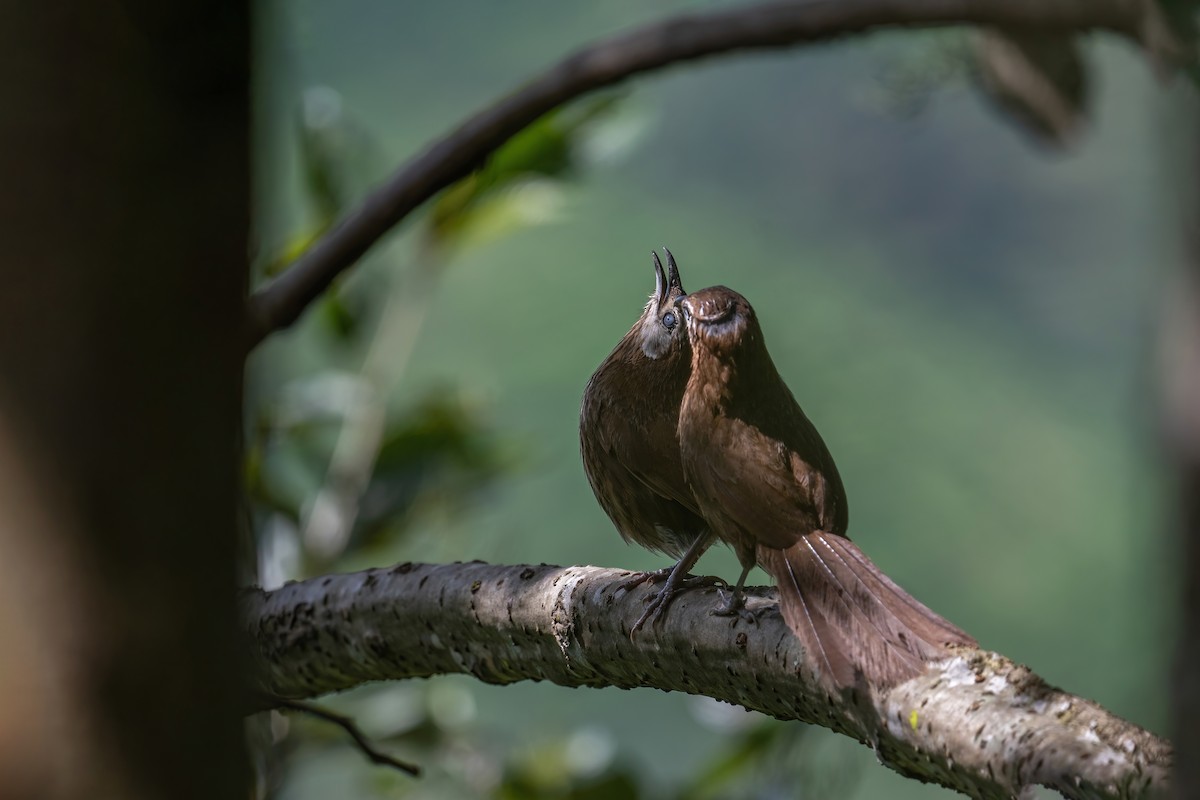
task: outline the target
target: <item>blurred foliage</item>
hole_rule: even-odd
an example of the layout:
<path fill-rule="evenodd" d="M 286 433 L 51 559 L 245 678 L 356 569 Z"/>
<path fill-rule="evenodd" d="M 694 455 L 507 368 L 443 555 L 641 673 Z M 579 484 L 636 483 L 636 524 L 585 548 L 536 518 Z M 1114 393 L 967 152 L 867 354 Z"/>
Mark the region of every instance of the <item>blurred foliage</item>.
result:
<path fill-rule="evenodd" d="M 731 785 L 744 778 L 747 772 L 754 768 L 778 743 L 781 738 L 803 738 L 809 726 L 799 725 L 784 726 L 765 721 L 733 738 L 726 751 L 704 768 L 690 785 L 686 786 L 679 795 L 679 800 L 709 800 L 737 794 Z"/>
<path fill-rule="evenodd" d="M 1159 563 L 1153 532 L 1163 514 L 1153 459 L 1146 451 L 1145 356 L 1164 248 L 1153 153 L 1162 141 L 1145 99 L 1154 89 L 1140 56 L 1096 40 L 1097 124 L 1078 151 L 1053 161 L 1032 153 L 983 107 L 972 87 L 967 37 L 909 32 L 854 40 L 853 45 L 753 56 L 675 70 L 638 83 L 636 91 L 550 114 L 429 205 L 328 292 L 317 310 L 260 351 L 247 464 L 271 580 L 409 559 L 480 559 L 659 567 L 663 560 L 623 546 L 595 504 L 579 467 L 574 429 L 583 382 L 635 317 L 653 282 L 643 253 L 665 242 L 679 255 L 687 287 L 727 282 L 754 301 L 781 371 L 834 450 L 854 502 L 853 535 L 901 584 L 993 646 L 1144 725 L 1161 729 L 1166 707 L 1155 687 L 1165 650 L 1171 582 Z M 338 732 L 302 719 L 276 725 L 276 770 L 264 795 L 286 799 L 644 796 L 649 798 L 928 797 L 946 793 L 892 775 L 863 746 L 827 732 L 746 715 L 711 719 L 696 698 L 652 692 L 587 691 L 532 684 L 494 687 L 454 675 L 432 681 L 367 687 L 328 700 L 397 754 L 426 768 L 418 782 L 366 764 Z M 560 56 L 566 45 L 695 4 L 387 4 L 357 0 L 349 6 L 283 3 L 263 31 L 296 65 L 257 99 L 278 106 L 266 120 L 259 162 L 276 165 L 260 196 L 264 274 L 283 269 L 390 169 L 477 108 Z M 356 513 L 344 552 L 315 554 L 301 533 L 314 496 L 339 482 L 329 470 L 348 420 L 383 411 L 368 472 L 350 487 Z M 315 95 L 343 123 L 315 131 L 290 108 L 312 83 L 333 85 L 349 99 Z M 637 141 L 626 162 L 595 170 L 595 142 Z M 717 547 L 699 568 L 732 578 L 737 564 Z"/>
<path fill-rule="evenodd" d="M 339 280 L 318 302 L 313 317 L 318 340 L 311 345 L 329 355 L 325 363 L 258 399 L 246 447 L 245 483 L 263 535 L 259 558 L 265 583 L 406 557 L 427 557 L 411 539 L 422 528 L 437 529 L 468 509 L 493 484 L 521 464 L 520 447 L 498 435 L 484 420 L 484 412 L 448 386 L 434 387 L 397 408 L 391 401 L 439 278 L 465 248 L 531 225 L 552 221 L 562 200 L 558 183 L 580 177 L 592 159 L 590 140 L 618 108 L 619 95 L 609 94 L 545 115 L 504 145 L 476 171 L 442 193 L 416 223 L 417 254 L 407 264 L 385 263 L 377 271 Z M 555 742 L 522 754 L 497 753 L 455 730 L 467 693 L 448 693 L 435 685 L 424 691 L 370 686 L 352 694 L 391 711 L 385 725 L 375 724 L 378 741 L 426 762 L 427 777 L 419 783 L 362 764 L 357 769 L 371 778 L 359 787 L 361 796 L 459 796 L 480 791 L 497 798 L 576 800 L 647 797 L 637 771 L 612 765 L 610 756 L 580 755 L 579 739 Z M 357 201 L 367 186 L 363 166 L 378 149 L 369 135 L 347 115 L 339 94 L 325 87 L 308 90 L 295 133 L 301 187 L 314 219 L 260 268 L 268 278 L 286 269 Z M 297 760 L 325 763 L 354 753 L 341 731 L 317 721 L 274 715 L 265 759 L 259 759 L 260 795 L 272 798 L 287 790 Z M 470 752 L 488 779 L 446 775 L 435 766 L 443 757 Z M 310 536 L 328 513 L 350 522 L 344 536 Z M 753 748 L 741 747 L 739 763 L 726 766 L 729 774 L 749 768 Z M 382 431 L 371 436 L 376 416 L 383 416 Z"/>
<path fill-rule="evenodd" d="M 974 61 L 969 34 L 959 31 L 935 31 L 931 32 L 915 32 L 912 41 L 885 58 L 880 58 L 874 70 L 874 80 L 878 90 L 880 107 L 886 112 L 901 117 L 913 117 L 927 110 L 938 92 L 964 85 L 974 69 Z"/>
<path fill-rule="evenodd" d="M 503 232 L 528 216 L 530 203 L 528 187 L 545 179 L 568 180 L 581 174 L 583 141 L 593 133 L 597 124 L 610 117 L 616 109 L 620 95 L 607 93 L 549 112 L 511 138 L 488 159 L 483 167 L 441 193 L 432 205 L 427 224 L 427 235 L 435 243 L 442 246 L 464 241 L 478 241 L 485 230 L 492 235 Z M 513 191 L 520 188 L 526 189 L 524 193 Z"/>
<path fill-rule="evenodd" d="M 394 376 L 324 371 L 294 385 L 284 403 L 264 403 L 247 446 L 246 478 L 250 496 L 263 511 L 281 515 L 296 527 L 302 526 L 313 499 L 327 482 L 353 501 L 352 528 L 332 553 L 302 552 L 306 572 L 331 568 L 339 557 L 384 549 L 398 541 L 413 523 L 417 508 L 459 509 L 515 464 L 492 434 L 453 392 L 438 388 L 399 415 L 390 414 L 379 442 L 372 442 L 367 476 L 341 475 L 335 456 L 343 433 L 357 409 L 387 400 L 373 395 L 387 391 L 403 369 L 402 363 Z M 419 335 L 421 314 L 438 276 L 457 247 L 547 220 L 543 204 L 532 203 L 529 189 L 535 179 L 543 188 L 542 197 L 553 190 L 548 183 L 577 177 L 586 164 L 584 140 L 617 108 L 618 96 L 612 93 L 546 114 L 496 151 L 481 168 L 445 190 L 420 219 L 418 233 L 422 245 L 416 264 L 406 269 L 391 265 L 391 273 L 411 273 L 410 280 L 385 279 L 350 284 L 340 279 L 318 302 L 315 315 L 330 344 L 411 348 L 411 341 L 391 342 L 388 334 L 411 339 Z M 265 275 L 276 274 L 301 255 L 336 219 L 349 212 L 368 184 L 365 174 L 380 161 L 374 139 L 346 112 L 341 95 L 327 86 L 306 90 L 296 135 L 303 191 L 317 223 L 291 240 L 282 254 L 265 265 Z M 389 315 L 415 317 L 413 329 L 398 328 Z M 343 351 L 346 362 L 353 362 L 352 351 Z"/>
<path fill-rule="evenodd" d="M 332 702 L 340 713 L 350 713 L 369 726 L 375 745 L 422 766 L 423 776 L 417 781 L 387 769 L 367 765 L 340 729 L 300 715 L 274 715 L 274 769 L 266 796 L 287 795 L 293 783 L 323 780 L 309 773 L 320 765 L 330 772 L 323 777 L 326 795 L 344 796 L 351 784 L 359 797 L 488 797 L 498 800 L 712 800 L 722 798 L 842 797 L 852 790 L 863 774 L 851 751 L 819 741 L 820 728 L 780 722 L 699 697 L 709 711 L 696 717 L 695 723 L 731 731 L 728 749 L 677 788 L 659 786 L 623 756 L 612 734 L 587 722 L 562 737 L 533 736 L 517 747 L 497 746 L 495 735 L 473 724 L 473 708 L 466 687 L 462 683 L 429 691 L 410 686 L 358 690 Z M 292 762 L 292 769 L 279 769 L 283 762 Z M 346 765 L 346 773 L 332 765 Z"/>
<path fill-rule="evenodd" d="M 412 525 L 420 521 L 419 512 L 440 509 L 451 513 L 464 508 L 516 463 L 513 456 L 461 397 L 445 389 L 435 389 L 389 420 L 374 469 L 360 499 L 360 509 L 344 553 L 377 548 L 399 541 Z M 304 505 L 320 488 L 333 447 L 334 433 L 341 420 L 327 410 L 311 409 L 318 416 L 281 418 L 268 411 L 260 414 L 259 433 L 247 448 L 246 482 L 250 498 L 263 510 L 281 514 L 295 525 L 300 525 Z M 310 554 L 304 561 L 317 571 L 330 565 Z"/>
<path fill-rule="evenodd" d="M 402 533 L 413 508 L 419 504 L 437 504 L 448 509 L 456 508 L 512 466 L 477 419 L 454 397 L 439 393 L 425 399 L 393 424 L 385 434 L 370 482 L 363 494 L 353 546 L 365 549 Z"/>
<path fill-rule="evenodd" d="M 316 86 L 304 90 L 299 113 L 295 115 L 293 134 L 298 150 L 298 171 L 301 177 L 301 192 L 309 211 L 309 220 L 300 230 L 290 234 L 283 248 L 258 266 L 258 272 L 267 277 L 277 275 L 312 246 L 389 166 L 377 142 L 360 121 L 347 111 L 341 94 L 330 87 Z"/>
<path fill-rule="evenodd" d="M 638 800 L 644 796 L 633 774 L 628 771 L 615 772 L 582 781 L 567 781 L 548 785 L 531 774 L 517 771 L 513 774 L 507 775 L 493 795 L 498 800 Z"/>

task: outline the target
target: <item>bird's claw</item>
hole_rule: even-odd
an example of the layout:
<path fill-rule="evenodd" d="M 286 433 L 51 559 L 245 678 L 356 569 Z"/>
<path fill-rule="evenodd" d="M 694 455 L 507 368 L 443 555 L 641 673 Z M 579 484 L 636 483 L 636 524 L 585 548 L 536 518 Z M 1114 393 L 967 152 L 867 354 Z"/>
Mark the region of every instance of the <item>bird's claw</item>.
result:
<path fill-rule="evenodd" d="M 623 582 L 618 585 L 618 590 L 627 592 L 645 583 L 649 583 L 653 585 L 666 581 L 670 576 L 673 567 L 667 567 L 662 569 L 651 571 L 638 573 L 631 578 Z"/>
<path fill-rule="evenodd" d="M 627 592 L 645 583 L 655 585 L 669 581 L 674 570 L 674 566 L 652 571 L 639 573 L 618 585 L 618 589 Z M 716 587 L 729 588 L 728 582 L 721 578 L 714 576 L 702 576 L 686 575 L 677 581 L 675 588 L 680 589 L 691 589 L 709 587 Z M 653 598 L 647 598 L 646 602 L 651 602 Z"/>
<path fill-rule="evenodd" d="M 627 590 L 646 582 L 654 584 L 665 582 L 666 584 L 660 591 L 646 598 L 647 607 L 630 630 L 630 639 L 648 623 L 652 623 L 666 613 L 667 608 L 681 590 L 709 587 L 728 587 L 728 583 L 719 577 L 686 575 L 672 579 L 674 568 L 666 568 L 658 571 L 643 573 L 623 583 L 620 587 Z"/>
<path fill-rule="evenodd" d="M 631 641 L 637 632 L 641 630 L 648 621 L 656 620 L 664 613 L 673 595 L 664 598 L 664 592 L 661 591 L 647 600 L 648 604 L 646 609 L 634 624 L 630 630 Z"/>

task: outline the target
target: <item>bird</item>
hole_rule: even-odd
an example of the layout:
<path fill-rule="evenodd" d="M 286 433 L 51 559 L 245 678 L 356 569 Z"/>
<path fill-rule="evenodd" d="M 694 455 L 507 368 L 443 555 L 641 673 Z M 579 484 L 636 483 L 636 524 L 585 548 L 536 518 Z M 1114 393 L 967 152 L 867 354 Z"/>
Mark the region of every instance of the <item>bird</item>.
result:
<path fill-rule="evenodd" d="M 632 636 L 649 620 L 664 613 L 678 589 L 715 579 L 689 579 L 687 574 L 714 539 L 684 479 L 677 440 L 679 407 L 691 370 L 690 350 L 677 300 L 685 294 L 674 255 L 666 247 L 667 271 L 655 251 L 651 253 L 657 283 L 641 315 L 589 379 L 582 398 L 579 429 L 582 463 L 595 497 L 624 540 L 678 559 L 674 566 L 640 575 L 622 585 L 626 590 L 644 582 L 665 583 L 630 631 Z"/>
<path fill-rule="evenodd" d="M 848 538 L 849 512 L 845 488 L 828 447 L 779 374 L 769 354 L 756 312 L 744 297 L 728 287 L 715 286 L 679 297 L 691 350 L 691 372 L 681 400 L 678 434 L 682 472 L 700 513 L 715 536 L 733 548 L 743 569 L 735 587 L 716 613 L 745 615 L 743 586 L 750 569 L 760 564 L 777 585 L 783 619 L 801 642 L 820 681 L 834 692 L 857 687 L 862 677 L 872 686 L 889 687 L 917 675 L 928 661 L 946 657 L 954 645 L 976 646 L 975 639 L 916 600 L 891 580 Z"/>

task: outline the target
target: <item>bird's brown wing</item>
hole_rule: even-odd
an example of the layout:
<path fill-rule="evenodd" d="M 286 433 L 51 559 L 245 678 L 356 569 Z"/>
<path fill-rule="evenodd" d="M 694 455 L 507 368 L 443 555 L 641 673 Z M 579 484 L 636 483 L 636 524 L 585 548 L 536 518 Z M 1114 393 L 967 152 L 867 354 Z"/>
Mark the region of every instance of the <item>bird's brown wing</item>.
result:
<path fill-rule="evenodd" d="M 679 448 L 674 418 L 639 420 L 621 414 L 611 407 L 601 407 L 594 410 L 594 421 L 588 428 L 595 431 L 596 452 L 592 457 L 605 469 L 623 471 L 660 498 L 678 503 L 694 514 L 699 514 L 696 503 L 685 481 L 678 456 Z M 654 469 L 638 468 L 642 465 L 653 465 Z"/>
<path fill-rule="evenodd" d="M 783 549 L 795 544 L 803 534 L 819 529 L 827 490 L 826 480 L 821 472 L 811 468 L 797 453 L 752 425 L 740 419 L 724 418 L 716 429 L 709 451 L 688 459 L 692 479 L 700 484 L 698 492 L 717 501 L 724 524 L 733 524 L 746 536 L 767 547 Z"/>
<path fill-rule="evenodd" d="M 684 479 L 682 470 L 677 461 L 667 466 L 674 468 L 651 472 L 642 470 L 630 469 L 631 473 L 646 487 L 664 500 L 672 501 L 679 504 L 694 514 L 699 514 L 699 509 L 693 496 Z M 677 449 L 677 445 L 673 439 L 669 446 Z"/>
<path fill-rule="evenodd" d="M 633 419 L 599 397 L 587 395 L 581 415 L 581 454 L 588 477 L 598 501 L 623 537 L 644 547 L 679 557 L 707 527 L 699 516 L 694 499 L 683 479 L 678 457 L 665 457 L 655 449 L 649 429 L 664 429 L 669 435 L 669 447 L 678 454 L 673 425 L 667 423 L 647 425 L 642 421 Z M 657 462 L 665 466 L 656 472 L 635 467 Z"/>

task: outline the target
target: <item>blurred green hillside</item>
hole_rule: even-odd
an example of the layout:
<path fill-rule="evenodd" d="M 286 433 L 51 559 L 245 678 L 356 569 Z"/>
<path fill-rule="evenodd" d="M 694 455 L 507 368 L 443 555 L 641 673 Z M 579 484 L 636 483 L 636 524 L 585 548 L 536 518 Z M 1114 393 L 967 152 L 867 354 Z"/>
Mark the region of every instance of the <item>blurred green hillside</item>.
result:
<path fill-rule="evenodd" d="M 411 291 L 412 351 L 387 406 L 399 415 L 436 391 L 457 398 L 496 438 L 504 469 L 467 503 L 415 517 L 406 534 L 335 562 L 344 569 L 403 558 L 658 567 L 664 560 L 623 545 L 591 495 L 579 463 L 576 426 L 580 396 L 588 376 L 637 316 L 653 284 L 648 251 L 665 244 L 678 256 L 686 288 L 728 283 L 755 303 L 777 366 L 835 454 L 850 496 L 852 537 L 898 582 L 993 648 L 1028 664 L 1046 678 L 1161 733 L 1166 726 L 1164 676 L 1174 596 L 1166 556 L 1167 497 L 1154 442 L 1152 354 L 1156 311 L 1174 251 L 1159 91 L 1139 59 L 1112 45 L 1091 48 L 1097 87 L 1094 126 L 1074 152 L 1047 154 L 991 113 L 961 72 L 934 85 L 918 113 L 901 113 L 890 79 L 962 47 L 958 34 L 891 34 L 829 47 L 712 60 L 636 81 L 595 133 L 591 155 L 574 174 L 512 201 L 522 219 L 433 252 L 413 224 L 387 241 L 342 287 L 349 298 L 391 279 Z M 261 258 L 285 251 L 320 223 L 306 197 L 297 120 L 314 86 L 336 100 L 343 193 L 352 198 L 456 122 L 576 46 L 609 32 L 699 4 L 674 2 L 561 4 L 467 0 L 431 4 L 355 1 L 261 4 L 257 145 Z M 666 797 L 724 751 L 749 715 L 724 716 L 686 696 L 522 684 L 501 688 L 451 678 L 343 700 L 370 725 L 389 731 L 415 702 L 451 707 L 440 718 L 459 740 L 422 784 L 377 775 L 346 749 L 299 760 L 279 796 L 454 797 L 493 786 L 498 778 L 478 753 L 537 760 L 539 751 L 574 741 L 609 764 L 626 765 Z M 265 406 L 336 361 L 345 370 L 363 359 L 365 338 L 328 345 L 328 315 L 311 312 L 296 329 L 272 338 L 252 360 L 251 398 Z M 895 777 L 860 746 L 818 730 L 796 745 L 795 760 L 819 751 L 833 767 L 809 759 L 808 796 L 821 796 L 822 768 L 853 776 L 828 796 L 923 798 L 946 793 Z M 699 570 L 733 578 L 736 562 L 724 549 L 703 558 Z"/>

